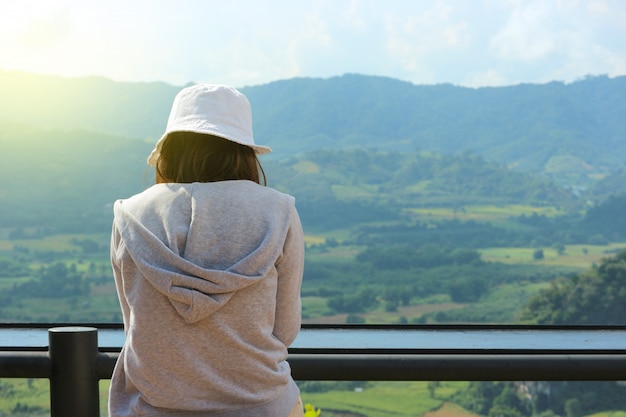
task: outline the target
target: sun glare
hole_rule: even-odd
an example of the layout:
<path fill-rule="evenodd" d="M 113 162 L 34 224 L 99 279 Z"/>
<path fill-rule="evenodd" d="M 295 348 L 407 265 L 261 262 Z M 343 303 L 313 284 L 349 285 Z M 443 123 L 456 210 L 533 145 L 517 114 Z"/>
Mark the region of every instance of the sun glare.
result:
<path fill-rule="evenodd" d="M 89 7 L 77 7 L 69 1 L 35 1 L 3 2 L 0 8 L 0 44 L 2 52 L 0 56 L 0 69 L 72 77 L 76 76 L 103 75 L 108 69 L 103 65 L 117 42 L 102 29 L 105 22 L 98 19 L 99 11 L 102 6 L 95 3 Z M 101 68 L 102 74 L 94 69 Z"/>

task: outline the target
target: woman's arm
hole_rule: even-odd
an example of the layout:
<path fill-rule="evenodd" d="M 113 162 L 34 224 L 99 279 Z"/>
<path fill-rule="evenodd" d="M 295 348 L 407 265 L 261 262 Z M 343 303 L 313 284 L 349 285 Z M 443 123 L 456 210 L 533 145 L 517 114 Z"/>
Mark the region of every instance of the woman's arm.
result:
<path fill-rule="evenodd" d="M 297 212 L 294 207 L 290 217 L 290 224 L 284 244 L 283 253 L 276 266 L 278 277 L 274 335 L 287 346 L 293 342 L 299 333 L 301 324 L 301 299 L 300 294 L 304 264 L 304 240 L 302 226 Z"/>

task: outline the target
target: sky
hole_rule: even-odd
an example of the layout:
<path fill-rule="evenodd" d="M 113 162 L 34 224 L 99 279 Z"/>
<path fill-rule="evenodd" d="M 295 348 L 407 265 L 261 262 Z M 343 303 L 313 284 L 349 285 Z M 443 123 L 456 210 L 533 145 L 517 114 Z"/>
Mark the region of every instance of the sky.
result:
<path fill-rule="evenodd" d="M 590 75 L 626 75 L 626 0 L 204 0 L 0 0 L 0 70 L 14 70 L 70 77 L 101 76 L 118 81 L 160 81 L 179 86 L 192 82 L 213 82 L 242 87 L 297 77 L 329 77 L 352 73 L 390 77 L 418 84 L 448 83 L 469 87 L 496 86 L 557 81 L 572 82 Z"/>

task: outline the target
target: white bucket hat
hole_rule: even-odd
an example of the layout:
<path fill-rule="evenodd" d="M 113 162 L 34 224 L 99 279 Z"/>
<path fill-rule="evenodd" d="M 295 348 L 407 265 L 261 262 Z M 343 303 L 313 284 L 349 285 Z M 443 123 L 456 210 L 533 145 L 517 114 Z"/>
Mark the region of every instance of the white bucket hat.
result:
<path fill-rule="evenodd" d="M 171 132 L 191 132 L 216 136 L 250 147 L 259 155 L 271 152 L 269 147 L 255 144 L 253 140 L 251 106 L 246 96 L 234 88 L 223 85 L 207 84 L 200 84 L 185 88 L 178 93 L 174 100 L 165 131 L 148 158 L 148 165 L 154 166 L 158 160 L 163 142 Z"/>

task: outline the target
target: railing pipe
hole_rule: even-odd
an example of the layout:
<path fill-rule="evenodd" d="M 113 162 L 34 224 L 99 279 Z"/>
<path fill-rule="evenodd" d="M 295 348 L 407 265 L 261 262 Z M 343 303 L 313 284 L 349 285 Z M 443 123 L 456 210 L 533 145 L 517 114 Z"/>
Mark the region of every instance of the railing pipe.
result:
<path fill-rule="evenodd" d="M 50 389 L 51 417 L 96 417 L 100 416 L 99 403 L 99 381 L 96 371 L 96 360 L 98 353 L 98 346 L 97 329 L 88 327 L 60 327 L 49 329 L 49 351 L 51 362 Z"/>
<path fill-rule="evenodd" d="M 626 327 L 616 328 L 547 329 L 547 333 L 533 329 L 468 329 L 431 329 L 430 333 L 421 328 L 413 328 L 389 330 L 338 328 L 332 331 L 322 328 L 303 329 L 303 342 L 291 348 L 288 357 L 294 379 L 299 380 L 331 380 L 440 381 L 447 380 L 470 381 L 543 381 L 626 380 Z M 0 377 L 19 378 L 50 378 L 51 417 L 99 417 L 99 379 L 110 379 L 119 356 L 123 335 L 123 328 L 107 329 L 101 335 L 105 346 L 98 348 L 98 327 L 77 327 L 38 328 L 34 331 L 15 327 L 0 335 Z M 358 333 L 363 340 L 357 345 L 352 341 Z M 320 337 L 329 339 L 324 343 L 319 343 Z"/>
<path fill-rule="evenodd" d="M 0 377 L 9 378 L 49 378 L 51 373 L 51 362 L 47 351 L 35 352 L 24 351 L 26 352 L 0 352 Z"/>
<path fill-rule="evenodd" d="M 626 380 L 626 354 L 618 355 L 571 355 L 529 354 L 510 355 L 478 354 L 320 354 L 291 354 L 288 359 L 292 369 L 292 375 L 297 380 L 397 381 L 565 381 Z"/>
<path fill-rule="evenodd" d="M 613 354 L 577 355 L 554 354 L 410 354 L 305 354 L 292 353 L 287 357 L 295 380 L 374 381 L 557 381 L 569 381 L 626 380 L 626 354 L 617 355 Z M 110 379 L 119 354 L 114 352 L 107 352 L 98 354 L 97 365 L 97 374 L 100 379 Z"/>

